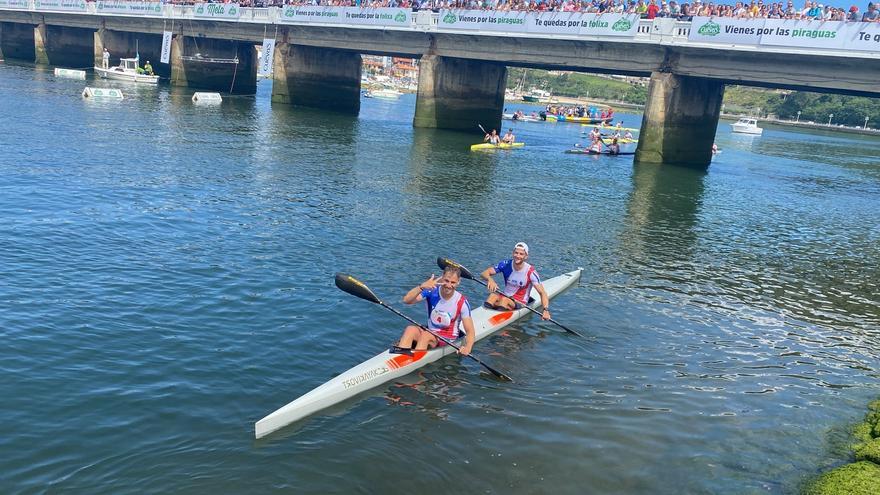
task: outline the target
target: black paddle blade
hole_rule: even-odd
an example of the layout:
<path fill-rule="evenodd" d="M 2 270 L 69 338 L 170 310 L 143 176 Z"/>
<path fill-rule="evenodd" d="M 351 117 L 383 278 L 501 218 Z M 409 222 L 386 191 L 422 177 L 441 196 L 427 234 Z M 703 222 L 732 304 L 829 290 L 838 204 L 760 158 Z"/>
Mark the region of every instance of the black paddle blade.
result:
<path fill-rule="evenodd" d="M 437 263 L 440 268 L 445 270 L 447 266 L 455 267 L 459 269 L 463 278 L 474 280 L 474 276 L 463 266 L 454 261 L 447 258 L 441 257 L 437 257 Z"/>
<path fill-rule="evenodd" d="M 350 294 L 374 303 L 381 304 L 381 300 L 364 284 L 350 275 L 340 273 L 335 274 L 335 285 L 340 289 Z"/>

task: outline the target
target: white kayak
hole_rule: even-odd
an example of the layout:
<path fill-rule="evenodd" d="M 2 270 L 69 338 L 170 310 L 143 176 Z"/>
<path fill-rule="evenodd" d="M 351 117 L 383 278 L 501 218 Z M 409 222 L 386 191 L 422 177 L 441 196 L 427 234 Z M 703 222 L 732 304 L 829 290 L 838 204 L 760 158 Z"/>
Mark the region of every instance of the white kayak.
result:
<path fill-rule="evenodd" d="M 449 345 L 426 351 L 412 351 L 412 355 L 392 353 L 387 350 L 337 376 L 268 415 L 255 423 L 255 437 L 259 439 L 294 422 L 396 378 L 403 376 L 456 351 Z M 498 331 L 530 313 L 527 309 L 499 312 L 481 306 L 471 311 L 475 332 L 475 340 L 478 341 Z M 552 298 L 579 281 L 582 269 L 580 269 L 543 281 L 548 297 Z M 540 308 L 540 296 L 533 288 L 532 293 L 534 301 L 530 306 L 534 309 Z"/>

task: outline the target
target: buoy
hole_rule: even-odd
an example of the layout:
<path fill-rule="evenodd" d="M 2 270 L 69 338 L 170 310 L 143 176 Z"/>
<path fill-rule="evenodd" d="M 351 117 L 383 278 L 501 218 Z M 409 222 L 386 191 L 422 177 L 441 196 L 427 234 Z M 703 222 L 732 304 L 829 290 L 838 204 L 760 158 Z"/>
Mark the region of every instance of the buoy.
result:
<path fill-rule="evenodd" d="M 124 97 L 121 90 L 114 88 L 99 88 L 85 87 L 81 95 L 85 98 L 117 99 L 120 100 Z"/>
<path fill-rule="evenodd" d="M 195 92 L 192 97 L 192 101 L 196 103 L 222 103 L 222 98 L 220 93 L 212 92 Z"/>
<path fill-rule="evenodd" d="M 80 70 L 60 68 L 54 68 L 54 75 L 58 77 L 62 77 L 86 80 L 86 74 L 84 70 Z"/>

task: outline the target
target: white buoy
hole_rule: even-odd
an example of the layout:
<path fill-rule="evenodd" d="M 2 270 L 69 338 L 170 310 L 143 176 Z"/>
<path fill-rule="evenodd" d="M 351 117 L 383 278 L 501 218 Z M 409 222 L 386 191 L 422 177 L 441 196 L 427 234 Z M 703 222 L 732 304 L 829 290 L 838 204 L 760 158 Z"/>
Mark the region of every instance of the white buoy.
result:
<path fill-rule="evenodd" d="M 85 98 L 90 98 L 113 99 L 121 100 L 124 96 L 121 90 L 114 88 L 99 88 L 85 87 L 81 95 Z"/>
<path fill-rule="evenodd" d="M 192 101 L 196 103 L 222 103 L 222 98 L 220 94 L 215 92 L 195 92 L 192 97 Z"/>
<path fill-rule="evenodd" d="M 86 78 L 86 74 L 84 70 L 80 70 L 60 68 L 54 68 L 54 75 L 58 77 L 72 78 L 76 79 L 85 80 Z"/>

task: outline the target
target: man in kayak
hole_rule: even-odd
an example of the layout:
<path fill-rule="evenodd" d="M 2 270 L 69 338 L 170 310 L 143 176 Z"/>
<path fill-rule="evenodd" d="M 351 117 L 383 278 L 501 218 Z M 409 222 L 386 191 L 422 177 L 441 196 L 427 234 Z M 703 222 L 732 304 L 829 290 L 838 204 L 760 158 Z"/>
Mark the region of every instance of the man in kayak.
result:
<path fill-rule="evenodd" d="M 508 144 L 513 144 L 515 141 L 515 135 L 513 134 L 513 130 L 512 128 L 508 130 L 508 132 L 502 137 L 502 142 Z"/>
<path fill-rule="evenodd" d="M 501 137 L 497 133 L 496 129 L 492 129 L 491 133 L 485 134 L 484 141 L 490 144 L 497 145 L 501 143 Z"/>
<path fill-rule="evenodd" d="M 405 304 L 414 304 L 422 300 L 426 301 L 428 320 L 426 327 L 435 333 L 449 340 L 456 340 L 460 335 L 462 326 L 465 334 L 465 343 L 460 346 L 460 354 L 465 355 L 470 354 L 475 338 L 475 331 L 470 313 L 470 307 L 466 297 L 455 289 L 460 284 L 461 272 L 457 267 L 448 266 L 439 279 L 433 275 L 428 279 L 412 289 L 402 298 Z M 415 350 L 424 350 L 445 344 L 432 334 L 414 325 L 406 327 L 394 352 L 408 352 L 415 343 Z"/>
<path fill-rule="evenodd" d="M 518 242 L 514 248 L 511 259 L 501 261 L 495 265 L 489 267 L 481 273 L 482 278 L 486 280 L 488 289 L 491 293 L 485 303 L 486 307 L 498 310 L 512 310 L 519 304 L 527 304 L 532 286 L 539 292 L 543 309 L 542 317 L 545 321 L 551 318 L 549 310 L 549 298 L 534 267 L 526 262 L 529 255 L 529 246 L 523 242 Z M 495 292 L 499 287 L 491 276 L 500 273 L 504 276 L 505 286 L 502 292 L 504 296 Z"/>

